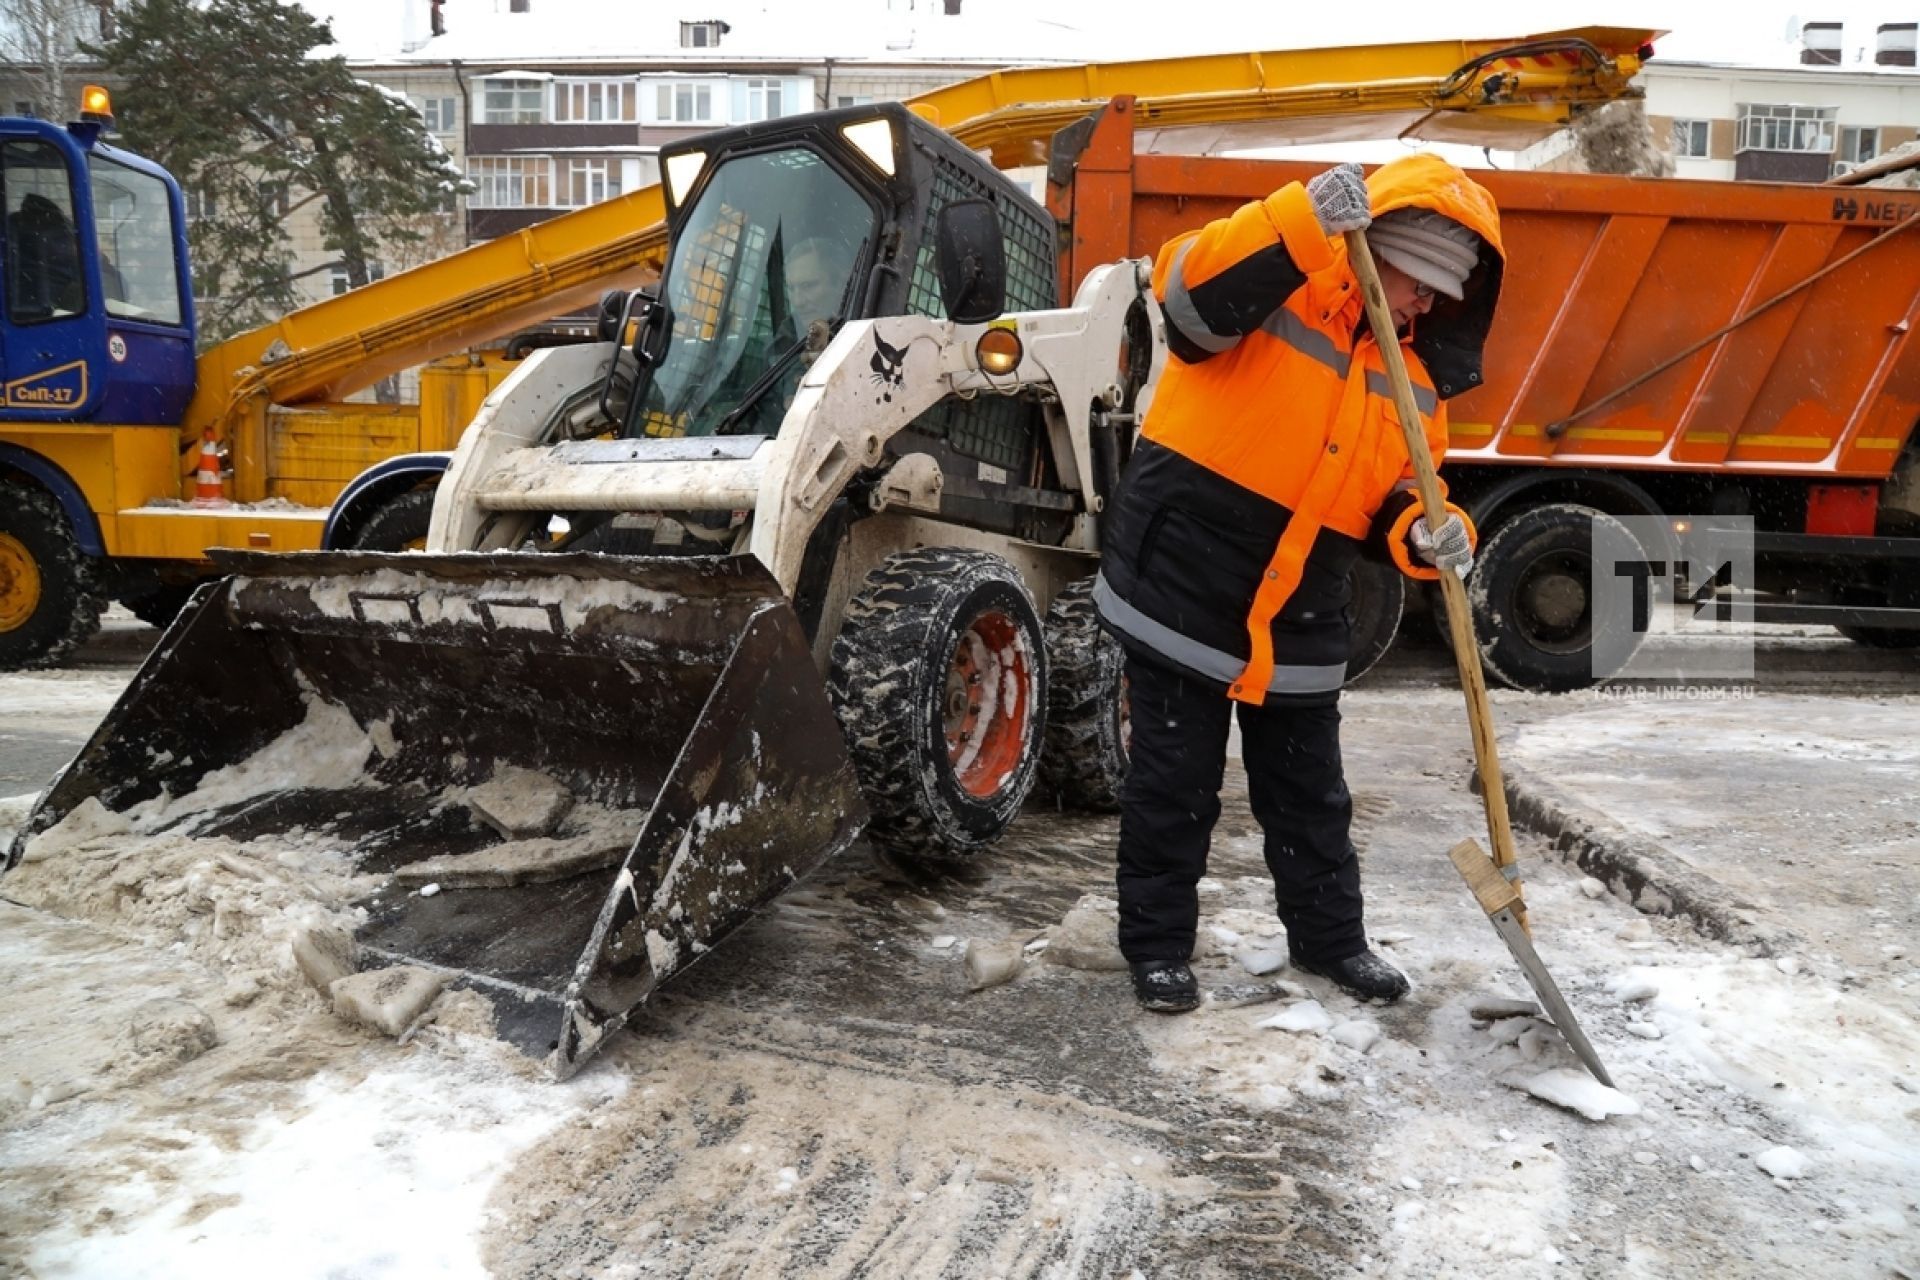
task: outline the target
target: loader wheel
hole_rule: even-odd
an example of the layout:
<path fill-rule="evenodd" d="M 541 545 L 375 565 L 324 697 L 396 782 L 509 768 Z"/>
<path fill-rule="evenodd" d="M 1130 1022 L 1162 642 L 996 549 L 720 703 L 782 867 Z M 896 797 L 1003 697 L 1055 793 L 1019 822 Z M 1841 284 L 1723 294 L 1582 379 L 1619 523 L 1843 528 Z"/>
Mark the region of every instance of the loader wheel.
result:
<path fill-rule="evenodd" d="M 1056 598 L 1046 614 L 1046 640 L 1048 701 L 1041 775 L 1046 788 L 1066 807 L 1096 812 L 1117 812 L 1121 787 L 1128 769 L 1131 731 L 1123 652 L 1117 640 L 1100 626 L 1092 596 L 1094 579 L 1086 578 L 1069 585 Z"/>
<path fill-rule="evenodd" d="M 420 551 L 425 549 L 436 490 L 428 488 L 408 491 L 397 495 L 377 508 L 361 527 L 350 545 L 355 550 L 390 552 Z"/>
<path fill-rule="evenodd" d="M 897 552 L 871 571 L 850 604 L 831 653 L 828 687 L 872 814 L 868 835 L 891 852 L 933 860 L 963 860 L 1000 837 L 1033 786 L 1040 754 L 1047 692 L 1045 651 L 1037 612 L 1016 570 L 1000 557 L 981 552 L 942 548 Z"/>
<path fill-rule="evenodd" d="M 1365 558 L 1356 559 L 1349 578 L 1351 592 L 1349 604 L 1351 651 L 1344 682 L 1350 686 L 1380 661 L 1396 638 L 1405 608 L 1407 578 L 1395 566 Z"/>
<path fill-rule="evenodd" d="M 60 505 L 47 493 L 21 486 L 4 486 L 0 496 L 0 670 L 55 666 L 97 631 L 103 601 L 97 587 L 96 562 L 79 550 Z"/>
<path fill-rule="evenodd" d="M 1592 542 L 1594 525 L 1603 521 L 1616 526 L 1614 536 L 1632 541 L 1625 527 L 1598 509 L 1572 504 L 1554 504 L 1528 510 L 1497 527 L 1483 543 L 1467 585 L 1477 640 L 1487 672 L 1510 687 L 1537 692 L 1564 692 L 1588 686 L 1614 673 L 1593 671 Z"/>

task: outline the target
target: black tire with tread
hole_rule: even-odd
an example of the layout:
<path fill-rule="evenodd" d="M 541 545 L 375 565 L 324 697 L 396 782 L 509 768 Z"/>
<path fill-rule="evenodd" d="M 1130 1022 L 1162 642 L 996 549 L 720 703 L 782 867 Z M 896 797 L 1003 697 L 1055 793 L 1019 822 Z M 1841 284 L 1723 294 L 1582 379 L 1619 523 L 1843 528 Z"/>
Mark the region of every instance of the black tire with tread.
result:
<path fill-rule="evenodd" d="M 0 633 L 0 671 L 54 666 L 64 661 L 97 631 L 104 600 L 99 588 L 98 562 L 81 552 L 59 503 L 43 490 L 11 485 L 0 488 L 0 537 L 11 538 L 32 561 L 39 575 L 39 599 L 33 611 L 16 625 Z"/>
<path fill-rule="evenodd" d="M 1017 571 L 1003 558 L 983 552 L 946 547 L 896 552 L 869 573 L 851 601 L 832 646 L 827 686 L 871 813 L 867 836 L 887 851 L 926 862 L 962 862 L 998 839 L 1016 816 L 1036 780 L 1044 733 L 1047 689 L 1045 648 L 1039 616 Z M 1005 612 L 1023 635 L 1028 653 L 1030 719 L 1024 756 L 995 795 L 981 799 L 961 789 L 948 758 L 941 712 L 947 673 L 957 643 L 975 619 L 990 610 Z"/>
<path fill-rule="evenodd" d="M 424 542 L 428 532 L 436 490 L 426 488 L 406 491 L 387 500 L 359 527 L 350 545 L 353 550 L 395 552 L 409 550 L 411 544 Z"/>
<path fill-rule="evenodd" d="M 1087 577 L 1064 588 L 1049 607 L 1045 623 L 1048 697 L 1045 745 L 1041 761 L 1042 784 L 1065 807 L 1094 812 L 1117 812 L 1128 764 L 1124 705 L 1124 653 L 1118 641 L 1101 627 L 1092 596 L 1094 579 Z"/>
<path fill-rule="evenodd" d="M 1404 614 L 1407 588 L 1405 575 L 1394 565 L 1362 557 L 1355 561 L 1350 577 L 1351 653 L 1344 682 L 1351 685 L 1379 662 L 1393 645 Z"/>
<path fill-rule="evenodd" d="M 1585 557 L 1589 584 L 1593 524 L 1604 521 L 1618 525 L 1615 518 L 1595 508 L 1562 502 L 1528 509 L 1499 524 L 1481 543 L 1467 587 L 1476 638 L 1487 674 L 1510 687 L 1535 692 L 1566 692 L 1590 686 L 1609 673 L 1594 674 L 1591 641 L 1592 598 L 1587 599 L 1585 643 L 1575 638 L 1556 649 L 1542 643 L 1516 604 L 1517 590 L 1527 572 L 1551 555 L 1574 563 Z M 1633 541 L 1624 526 L 1618 526 L 1616 536 Z"/>

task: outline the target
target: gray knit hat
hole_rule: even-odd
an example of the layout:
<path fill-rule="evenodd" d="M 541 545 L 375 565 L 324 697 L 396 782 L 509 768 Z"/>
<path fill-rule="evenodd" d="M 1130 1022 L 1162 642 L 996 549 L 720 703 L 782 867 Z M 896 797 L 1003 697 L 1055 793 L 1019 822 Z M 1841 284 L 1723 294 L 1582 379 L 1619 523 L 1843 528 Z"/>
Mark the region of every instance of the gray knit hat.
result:
<path fill-rule="evenodd" d="M 1456 300 L 1461 298 L 1466 279 L 1478 262 L 1480 239 L 1471 229 L 1435 211 L 1418 207 L 1401 207 L 1379 216 L 1367 230 L 1367 238 L 1377 257 L 1424 284 Z"/>

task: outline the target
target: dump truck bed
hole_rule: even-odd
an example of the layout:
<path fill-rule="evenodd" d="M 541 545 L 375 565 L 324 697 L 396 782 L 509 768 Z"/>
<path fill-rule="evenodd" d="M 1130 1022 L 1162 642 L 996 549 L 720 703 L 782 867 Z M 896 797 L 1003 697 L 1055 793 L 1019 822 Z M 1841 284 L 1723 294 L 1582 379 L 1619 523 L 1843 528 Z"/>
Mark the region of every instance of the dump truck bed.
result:
<path fill-rule="evenodd" d="M 1475 171 L 1500 205 L 1508 264 L 1482 385 L 1451 402 L 1451 461 L 1884 478 L 1920 416 L 1920 347 L 1912 335 L 1920 310 L 1920 197 L 1908 191 L 1527 172 Z M 1102 193 L 1118 217 L 1076 220 L 1071 275 L 1112 257 L 1153 253 L 1172 237 L 1325 167 L 1320 163 L 1132 156 L 1129 194 Z"/>

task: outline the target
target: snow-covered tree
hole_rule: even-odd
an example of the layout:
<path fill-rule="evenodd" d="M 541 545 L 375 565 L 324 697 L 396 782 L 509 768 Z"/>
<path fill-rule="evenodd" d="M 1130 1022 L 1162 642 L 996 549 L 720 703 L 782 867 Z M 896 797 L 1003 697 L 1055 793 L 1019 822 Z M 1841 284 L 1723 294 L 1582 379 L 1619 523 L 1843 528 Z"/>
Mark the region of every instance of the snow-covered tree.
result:
<path fill-rule="evenodd" d="M 403 257 L 433 213 L 447 209 L 466 181 L 402 95 L 355 78 L 341 58 L 321 53 L 333 40 L 328 26 L 298 7 L 275 0 L 132 0 L 116 10 L 116 35 L 94 50 L 117 87 L 116 109 L 125 144 L 167 166 L 190 191 L 196 288 L 203 302 L 202 325 L 209 342 L 271 319 L 298 305 L 297 279 L 340 267 L 354 288 L 368 283 L 376 260 Z M 288 224 L 304 210 L 315 216 L 330 260 L 296 270 Z"/>

